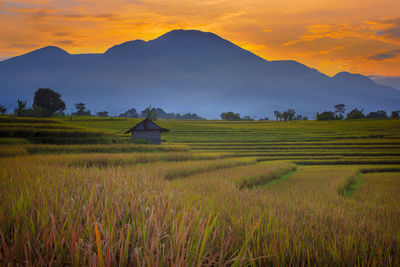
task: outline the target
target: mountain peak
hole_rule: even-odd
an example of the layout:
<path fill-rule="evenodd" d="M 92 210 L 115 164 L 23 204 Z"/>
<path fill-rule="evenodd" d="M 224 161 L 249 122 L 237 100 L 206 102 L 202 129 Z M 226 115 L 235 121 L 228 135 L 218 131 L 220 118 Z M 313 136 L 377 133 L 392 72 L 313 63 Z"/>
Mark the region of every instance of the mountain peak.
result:
<path fill-rule="evenodd" d="M 366 76 L 360 74 L 356 74 L 344 71 L 337 73 L 334 77 L 333 75 L 333 79 L 338 80 L 351 80 L 355 82 L 374 83 L 371 79 Z"/>
<path fill-rule="evenodd" d="M 56 46 L 47 46 L 33 51 L 25 55 L 38 55 L 45 54 L 53 56 L 58 55 L 68 55 L 70 54 L 66 51 Z"/>
<path fill-rule="evenodd" d="M 157 39 L 176 38 L 211 38 L 222 39 L 222 38 L 215 34 L 210 32 L 206 32 L 198 30 L 188 30 L 180 29 L 177 29 L 170 31 L 158 37 Z"/>
<path fill-rule="evenodd" d="M 176 29 L 178 30 L 173 30 L 164 34 L 153 40 L 149 41 L 149 43 L 154 44 L 163 44 L 191 46 L 232 46 L 237 46 L 230 42 L 231 41 L 226 40 L 215 34 L 210 32 L 205 32 L 198 30 L 190 30 Z"/>
<path fill-rule="evenodd" d="M 21 60 L 27 60 L 33 62 L 39 63 L 43 63 L 44 61 L 53 60 L 58 59 L 56 58 L 63 57 L 71 55 L 66 51 L 58 47 L 54 46 L 47 46 L 41 48 L 22 55 L 7 59 L 7 60 L 1 62 L 1 63 L 6 62 L 18 62 Z"/>
<path fill-rule="evenodd" d="M 129 41 L 116 45 L 113 46 L 107 50 L 104 54 L 110 55 L 111 54 L 122 54 L 130 51 L 134 49 L 139 49 L 145 47 L 147 44 L 147 42 L 143 40 L 137 39 L 138 40 Z"/>

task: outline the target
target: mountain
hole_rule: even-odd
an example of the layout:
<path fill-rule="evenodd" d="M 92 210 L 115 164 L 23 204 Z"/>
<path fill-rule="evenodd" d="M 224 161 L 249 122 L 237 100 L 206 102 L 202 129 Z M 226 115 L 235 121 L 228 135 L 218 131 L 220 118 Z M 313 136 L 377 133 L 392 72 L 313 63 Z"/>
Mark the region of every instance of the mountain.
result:
<path fill-rule="evenodd" d="M 245 115 L 268 116 L 272 118 L 273 111 L 293 108 L 299 113 L 311 117 L 318 111 L 331 110 L 335 104 L 342 103 L 346 104 L 348 110 L 354 107 L 365 108 L 366 111 L 387 110 L 398 110 L 400 106 L 400 91 L 387 86 L 379 85 L 365 76 L 343 72 L 330 77 L 295 61 L 268 61 L 212 33 L 190 30 L 173 30 L 151 41 L 135 40 L 113 46 L 104 53 L 96 54 L 71 54 L 57 47 L 49 46 L 0 62 L 0 88 L 1 104 L 6 105 L 15 104 L 17 99 L 33 99 L 33 93 L 39 88 L 48 87 L 60 93 L 68 106 L 67 113 L 71 112 L 74 103 L 84 102 L 91 111 L 106 110 L 114 114 L 119 114 L 133 107 L 140 111 L 149 105 L 161 107 L 166 110 L 177 113 L 193 112 L 208 118 L 216 118 L 224 111 L 234 111 Z"/>

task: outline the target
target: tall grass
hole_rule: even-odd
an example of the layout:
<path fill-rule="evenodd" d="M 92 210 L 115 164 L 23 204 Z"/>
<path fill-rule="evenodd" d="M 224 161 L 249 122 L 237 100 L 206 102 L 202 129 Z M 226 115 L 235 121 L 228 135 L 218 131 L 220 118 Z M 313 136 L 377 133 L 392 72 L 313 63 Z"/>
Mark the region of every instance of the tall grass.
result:
<path fill-rule="evenodd" d="M 179 121 L 161 120 L 157 123 L 171 131 L 163 136 L 169 145 L 40 145 L 0 146 L 0 161 L 0 266 L 24 265 L 111 266 L 232 266 L 306 266 L 363 266 L 367 265 L 400 266 L 400 244 L 399 187 L 398 183 L 400 120 L 343 121 L 339 122 L 263 122 Z M 74 137 L 52 136 L 50 132 L 71 124 L 77 125 L 73 131 L 86 127 L 96 131 L 113 132 L 112 139 L 140 120 L 120 119 L 74 118 L 70 121 L 26 121 L 18 119 L 12 128 L 30 129 L 29 124 L 36 124 L 38 130 L 50 131 L 48 137 L 30 137 L 30 141 L 62 142 L 67 139 L 74 143 Z M 357 176 L 363 181 L 355 188 Z M 94 139 L 98 137 L 88 136 L 75 139 Z M 295 167 L 292 162 L 304 165 Z M 175 142 L 186 143 L 185 147 Z"/>
<path fill-rule="evenodd" d="M 165 190 L 164 181 L 161 177 L 132 176 L 129 169 L 105 169 L 99 172 L 87 169 L 67 169 L 63 167 L 44 168 L 40 166 L 32 166 L 19 161 L 18 165 L 11 165 L 2 175 L 0 186 L 1 195 L 0 210 L 0 265 L 64 265 L 77 266 L 88 265 L 93 266 L 172 265 L 215 264 L 219 259 L 220 253 L 230 246 L 222 240 L 223 247 L 218 248 L 213 245 L 221 242 L 215 228 L 218 215 L 203 216 L 201 211 L 179 202 L 174 201 L 172 193 Z"/>
<path fill-rule="evenodd" d="M 263 167 L 266 174 L 271 166 L 264 165 L 238 167 L 226 169 L 173 181 L 172 187 L 185 192 L 185 201 L 190 200 L 194 207 L 207 207 L 210 212 L 217 210 L 220 212 L 221 224 L 217 224 L 218 231 L 222 232 L 226 229 L 233 228 L 236 234 L 232 241 L 231 248 L 240 252 L 239 247 L 246 243 L 248 244 L 243 253 L 248 260 L 260 266 L 271 265 L 367 265 L 371 264 L 396 266 L 399 262 L 400 248 L 400 237 L 397 230 L 400 224 L 400 217 L 393 218 L 393 207 L 390 213 L 377 213 L 379 203 L 364 204 L 337 194 L 337 188 L 346 182 L 346 177 L 352 177 L 358 173 L 358 169 L 352 166 L 334 167 L 302 167 L 289 178 L 263 187 L 250 190 L 240 190 L 233 182 L 243 176 L 252 176 L 254 169 Z"/>

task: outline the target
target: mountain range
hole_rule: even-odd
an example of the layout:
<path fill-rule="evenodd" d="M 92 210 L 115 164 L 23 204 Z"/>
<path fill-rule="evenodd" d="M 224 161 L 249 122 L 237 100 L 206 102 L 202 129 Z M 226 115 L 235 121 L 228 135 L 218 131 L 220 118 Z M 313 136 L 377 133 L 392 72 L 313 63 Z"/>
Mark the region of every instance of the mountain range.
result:
<path fill-rule="evenodd" d="M 67 105 L 67 113 L 71 113 L 74 103 L 83 102 L 93 111 L 107 110 L 113 114 L 118 114 L 132 108 L 140 110 L 150 105 L 160 107 L 169 112 L 193 112 L 203 117 L 216 118 L 224 111 L 233 111 L 245 115 L 261 117 L 272 116 L 274 110 L 294 109 L 300 114 L 313 117 L 317 111 L 332 110 L 334 105 L 341 103 L 346 105 L 348 111 L 354 107 L 363 108 L 367 111 L 386 110 L 400 110 L 400 91 L 388 86 L 380 85 L 364 75 L 341 72 L 331 77 L 295 61 L 286 60 L 278 61 L 268 61 L 212 33 L 190 30 L 173 30 L 151 41 L 135 40 L 113 46 L 103 53 L 91 54 L 70 54 L 61 48 L 49 46 L 0 62 L 0 104 L 7 106 L 14 105 L 18 99 L 32 100 L 34 92 L 39 88 L 51 88 L 60 93 Z"/>

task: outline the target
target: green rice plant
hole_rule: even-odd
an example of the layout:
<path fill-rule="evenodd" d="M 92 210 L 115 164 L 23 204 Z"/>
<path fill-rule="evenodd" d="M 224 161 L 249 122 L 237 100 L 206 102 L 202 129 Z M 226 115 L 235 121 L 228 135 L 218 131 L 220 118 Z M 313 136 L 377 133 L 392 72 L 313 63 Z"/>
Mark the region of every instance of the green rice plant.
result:
<path fill-rule="evenodd" d="M 42 118 L 35 118 L 23 117 L 5 116 L 0 116 L 0 123 L 19 123 L 17 124 L 26 123 L 35 123 L 33 124 L 40 123 L 46 123 L 53 124 L 58 123 L 62 123 L 64 122 L 58 119 Z"/>
<path fill-rule="evenodd" d="M 20 145 L 29 144 L 29 143 L 26 139 L 18 138 L 0 138 L 0 145 Z"/>
<path fill-rule="evenodd" d="M 26 138 L 30 138 L 37 137 L 35 138 L 48 137 L 91 137 L 102 136 L 105 134 L 99 131 L 74 129 L 47 129 L 25 128 L 20 128 L 0 128 L 0 137 L 9 137 Z"/>
<path fill-rule="evenodd" d="M 0 129 L 14 129 L 19 128 L 26 129 L 24 128 L 33 129 L 67 129 L 73 130 L 71 129 L 80 130 L 88 130 L 87 128 L 79 126 L 75 126 L 70 124 L 62 123 L 1 123 L 0 121 Z"/>

